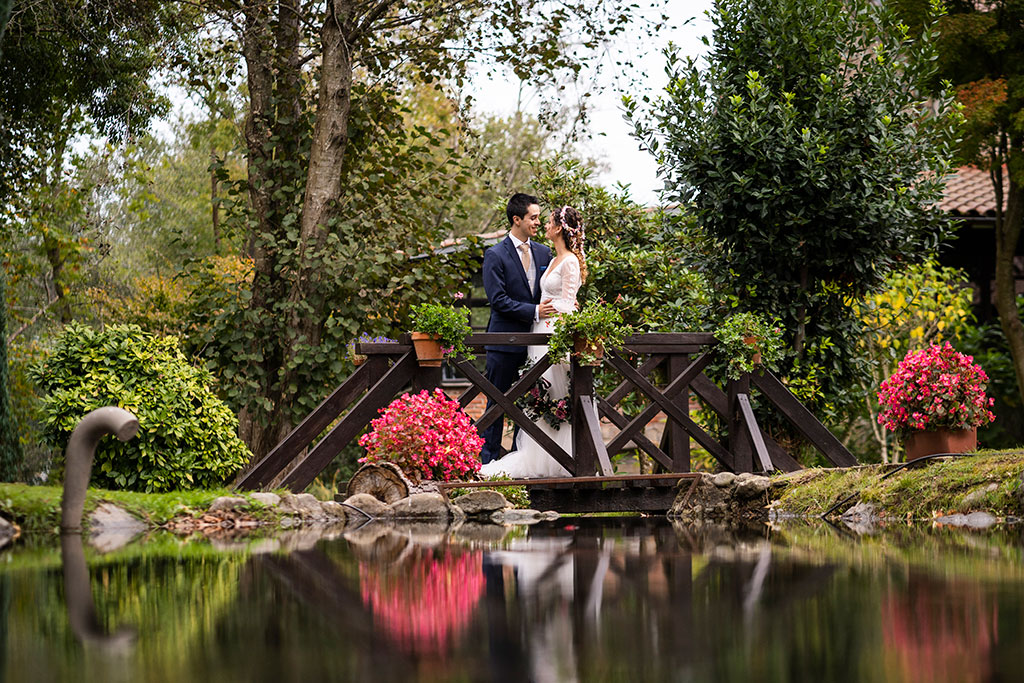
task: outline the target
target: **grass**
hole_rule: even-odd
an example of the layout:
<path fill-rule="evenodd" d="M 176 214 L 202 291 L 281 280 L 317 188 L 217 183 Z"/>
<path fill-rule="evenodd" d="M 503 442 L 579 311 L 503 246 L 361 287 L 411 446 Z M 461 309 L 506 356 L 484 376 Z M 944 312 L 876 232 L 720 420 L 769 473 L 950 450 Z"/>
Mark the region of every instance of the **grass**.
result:
<path fill-rule="evenodd" d="M 934 461 L 906 469 L 883 480 L 882 476 L 893 468 L 875 465 L 843 469 L 810 469 L 776 478 L 774 487 L 778 501 L 775 510 L 792 514 L 818 516 L 847 496 L 856 492 L 862 502 L 874 504 L 885 516 L 918 519 L 930 518 L 934 512 L 967 512 L 973 510 L 986 510 L 1001 516 L 1024 515 L 1024 450 L 983 451 L 973 456 Z"/>
<path fill-rule="evenodd" d="M 181 515 L 197 515 L 207 510 L 214 499 L 223 496 L 248 496 L 225 489 L 182 491 L 155 494 L 123 491 L 112 491 L 90 488 L 87 493 L 84 509 L 87 517 L 101 502 L 110 502 L 122 508 L 155 527 L 160 526 Z M 20 525 L 24 531 L 55 531 L 59 526 L 62 488 L 53 486 L 32 486 L 24 484 L 0 484 L 0 514 Z M 256 518 L 268 512 L 265 506 L 253 500 L 250 511 Z"/>

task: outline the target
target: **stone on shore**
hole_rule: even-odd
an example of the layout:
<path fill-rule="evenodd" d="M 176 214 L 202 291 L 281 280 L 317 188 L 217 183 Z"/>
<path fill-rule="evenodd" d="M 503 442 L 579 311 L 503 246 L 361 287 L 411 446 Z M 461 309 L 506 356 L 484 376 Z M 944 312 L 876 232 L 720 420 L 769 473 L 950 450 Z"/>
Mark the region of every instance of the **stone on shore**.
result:
<path fill-rule="evenodd" d="M 250 503 L 248 499 L 240 497 L 226 496 L 221 496 L 212 501 L 208 509 L 210 512 L 223 511 L 231 511 L 248 507 Z"/>
<path fill-rule="evenodd" d="M 457 506 L 469 517 L 482 516 L 487 516 L 496 511 L 511 508 L 511 505 L 501 493 L 494 491 L 485 490 L 471 492 L 458 497 L 452 502 Z"/>
<path fill-rule="evenodd" d="M 363 493 L 358 493 L 345 500 L 343 505 L 348 506 L 346 510 L 347 519 L 351 522 L 362 516 L 362 512 L 370 518 L 375 519 L 388 518 L 393 516 L 393 511 L 391 506 L 379 500 L 371 494 Z"/>
<path fill-rule="evenodd" d="M 303 518 L 315 518 L 323 516 L 323 511 L 319 500 L 310 494 L 304 493 L 298 494 L 286 494 L 281 497 L 280 509 L 283 514 L 290 514 L 297 515 Z"/>
<path fill-rule="evenodd" d="M 396 519 L 429 519 L 433 520 L 442 519 L 447 520 L 451 514 L 446 499 L 439 493 L 415 493 L 392 504 L 391 508 Z"/>

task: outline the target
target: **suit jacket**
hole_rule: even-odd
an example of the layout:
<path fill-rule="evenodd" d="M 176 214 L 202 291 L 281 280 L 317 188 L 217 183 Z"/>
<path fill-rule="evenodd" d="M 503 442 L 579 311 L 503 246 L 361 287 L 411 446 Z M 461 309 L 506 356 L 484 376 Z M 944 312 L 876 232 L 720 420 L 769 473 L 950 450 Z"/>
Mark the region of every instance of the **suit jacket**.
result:
<path fill-rule="evenodd" d="M 530 239 L 531 253 L 536 272 L 535 283 L 529 284 L 519 255 L 510 237 L 506 237 L 502 242 L 489 248 L 484 254 L 483 275 L 484 285 L 491 309 L 487 332 L 529 332 L 534 321 L 537 305 L 540 301 L 540 278 L 552 259 L 551 250 Z M 513 353 L 525 351 L 525 347 L 488 346 L 485 350 Z"/>

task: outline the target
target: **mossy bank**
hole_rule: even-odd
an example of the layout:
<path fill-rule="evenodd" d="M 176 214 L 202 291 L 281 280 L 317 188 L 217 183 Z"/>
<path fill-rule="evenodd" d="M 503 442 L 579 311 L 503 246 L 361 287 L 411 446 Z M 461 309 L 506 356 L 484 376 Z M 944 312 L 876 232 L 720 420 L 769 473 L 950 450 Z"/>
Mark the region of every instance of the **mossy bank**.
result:
<path fill-rule="evenodd" d="M 850 468 L 818 468 L 772 477 L 768 495 L 771 510 L 777 515 L 821 516 L 845 499 L 850 498 L 831 513 L 837 516 L 856 503 L 870 504 L 878 517 L 920 520 L 953 513 L 986 512 L 1001 518 L 1024 518 L 1024 449 L 1009 451 L 989 451 L 967 456 L 936 459 L 912 465 L 888 476 L 896 466 L 872 465 Z"/>

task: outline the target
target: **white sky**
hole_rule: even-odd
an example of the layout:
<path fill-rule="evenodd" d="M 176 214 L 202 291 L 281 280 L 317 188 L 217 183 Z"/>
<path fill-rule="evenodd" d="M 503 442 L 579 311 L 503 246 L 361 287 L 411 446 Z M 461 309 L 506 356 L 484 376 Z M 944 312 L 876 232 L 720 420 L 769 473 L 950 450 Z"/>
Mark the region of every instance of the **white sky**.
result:
<path fill-rule="evenodd" d="M 641 204 L 652 205 L 657 202 L 657 194 L 663 184 L 657 177 L 657 166 L 651 154 L 639 149 L 639 142 L 631 136 L 631 128 L 623 118 L 621 97 L 624 92 L 642 93 L 646 88 L 653 95 L 660 95 L 666 83 L 662 50 L 671 42 L 678 46 L 682 54 L 696 57 L 706 54 L 707 47 L 700 41 L 703 36 L 710 37 L 712 26 L 704 13 L 711 8 L 712 0 L 671 0 L 668 12 L 677 28 L 658 35 L 649 43 L 641 46 L 631 45 L 626 41 L 616 47 L 634 56 L 639 68 L 633 76 L 615 74 L 611 64 L 605 66 L 598 82 L 603 88 L 590 98 L 590 140 L 583 143 L 591 155 L 604 162 L 608 169 L 598 177 L 599 181 L 609 187 L 619 182 L 629 184 L 632 198 Z M 472 83 L 477 111 L 510 115 L 515 110 L 516 98 L 508 95 L 519 91 L 518 80 L 486 79 L 482 77 Z"/>

